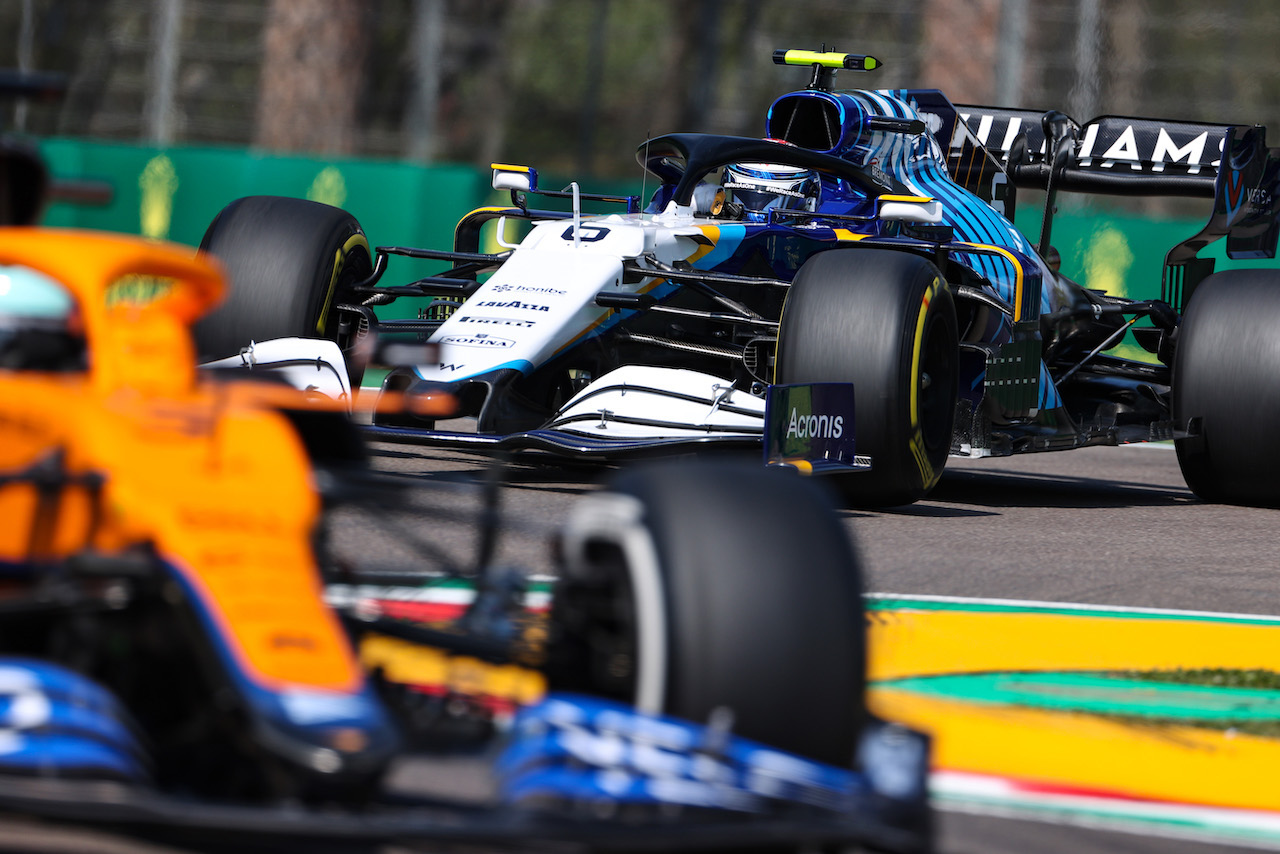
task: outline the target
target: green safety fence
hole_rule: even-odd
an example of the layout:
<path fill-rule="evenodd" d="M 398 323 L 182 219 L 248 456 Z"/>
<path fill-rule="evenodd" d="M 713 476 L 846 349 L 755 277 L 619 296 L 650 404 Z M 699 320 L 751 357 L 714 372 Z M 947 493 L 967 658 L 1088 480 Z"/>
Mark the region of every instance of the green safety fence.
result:
<path fill-rule="evenodd" d="M 275 155 L 235 149 L 148 146 L 57 138 L 42 141 L 41 150 L 55 179 L 100 182 L 111 187 L 110 201 L 104 204 L 52 203 L 44 216 L 44 225 L 96 229 L 164 239 L 197 246 L 210 222 L 227 203 L 246 195 L 276 195 L 305 198 L 344 208 L 358 218 L 373 244 L 449 248 L 457 220 L 489 198 L 488 176 L 469 166 L 415 164 L 402 162 Z M 395 273 L 398 280 L 407 281 L 433 271 L 425 263 L 397 258 Z M 415 309 L 410 305 L 393 307 L 386 316 L 404 316 Z"/>
<path fill-rule="evenodd" d="M 470 167 L 351 159 L 322 159 L 264 154 L 237 149 L 197 148 L 164 148 L 68 139 L 48 139 L 40 147 L 56 178 L 95 180 L 109 184 L 114 194 L 106 205 L 52 204 L 44 219 L 47 225 L 91 228 L 138 234 L 197 246 L 209 222 L 227 203 L 241 196 L 264 194 L 306 198 L 344 208 L 356 216 L 376 243 L 447 246 L 457 220 L 487 196 L 487 176 Z"/>

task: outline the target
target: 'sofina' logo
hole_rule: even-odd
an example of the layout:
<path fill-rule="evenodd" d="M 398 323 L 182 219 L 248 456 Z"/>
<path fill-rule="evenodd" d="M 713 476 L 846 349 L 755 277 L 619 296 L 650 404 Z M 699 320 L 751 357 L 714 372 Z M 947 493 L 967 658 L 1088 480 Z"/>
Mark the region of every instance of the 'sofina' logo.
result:
<path fill-rule="evenodd" d="M 831 416 L 823 415 L 801 415 L 794 406 L 791 411 L 787 434 L 787 438 L 840 439 L 843 433 L 843 425 L 844 417 L 840 415 Z"/>

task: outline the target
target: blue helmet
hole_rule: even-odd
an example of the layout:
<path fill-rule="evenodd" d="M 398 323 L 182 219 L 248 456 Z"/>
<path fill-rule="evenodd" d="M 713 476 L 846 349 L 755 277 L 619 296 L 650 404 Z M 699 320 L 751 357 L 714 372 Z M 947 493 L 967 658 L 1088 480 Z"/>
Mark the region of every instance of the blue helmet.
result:
<path fill-rule="evenodd" d="M 720 185 L 728 191 L 732 200 L 743 206 L 748 220 L 767 221 L 771 210 L 815 211 L 817 207 L 821 185 L 818 174 L 814 171 L 782 164 L 758 163 L 742 163 L 726 165 Z"/>

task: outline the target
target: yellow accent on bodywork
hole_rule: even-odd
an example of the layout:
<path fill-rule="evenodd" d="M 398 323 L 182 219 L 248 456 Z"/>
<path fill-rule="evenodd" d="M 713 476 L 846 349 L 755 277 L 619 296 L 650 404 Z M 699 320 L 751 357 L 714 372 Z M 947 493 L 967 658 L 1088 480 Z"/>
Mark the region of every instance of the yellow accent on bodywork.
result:
<path fill-rule="evenodd" d="M 926 203 L 934 200 L 933 197 L 917 195 L 897 194 L 885 194 L 878 197 L 878 201 L 891 201 L 911 203 Z"/>
<path fill-rule="evenodd" d="M 587 336 L 608 319 L 613 310 L 605 310 L 599 318 L 589 324 L 576 335 L 558 348 L 552 356 L 558 355 L 576 344 Z M 666 278 L 657 278 L 648 284 L 638 289 L 636 293 L 643 294 L 648 292 L 665 282 Z"/>
<path fill-rule="evenodd" d="M 455 230 L 474 215 L 483 213 L 500 212 L 504 215 L 514 215 L 522 213 L 521 209 L 508 206 L 483 206 L 470 211 L 461 218 L 455 226 Z"/>
<path fill-rule="evenodd" d="M 705 234 L 706 241 L 700 241 L 693 253 L 686 258 L 687 263 L 691 263 L 703 257 L 714 249 L 719 239 L 719 226 L 702 225 L 697 227 Z M 556 350 L 557 355 L 572 346 L 592 332 L 610 316 L 610 312 L 606 311 L 602 316 L 587 326 L 579 333 Z M 664 278 L 656 278 L 652 281 L 635 292 L 641 294 L 647 293 L 667 280 Z"/>
<path fill-rule="evenodd" d="M 827 52 L 823 53 L 804 50 L 786 50 L 784 56 L 784 64 L 791 65 L 805 65 L 816 64 L 826 68 L 845 69 L 845 60 L 848 54 L 836 52 Z M 866 56 L 863 61 L 863 69 L 868 70 L 875 70 L 880 64 L 876 57 Z"/>
<path fill-rule="evenodd" d="M 475 658 L 450 654 L 439 649 L 377 634 L 366 637 L 360 644 L 360 659 L 367 669 L 381 669 L 388 681 L 409 685 L 440 686 L 463 695 L 496 697 L 524 705 L 538 701 L 546 694 L 546 680 L 540 672 L 512 664 L 494 665 Z"/>
<path fill-rule="evenodd" d="M 698 226 L 709 242 L 705 243 L 700 243 L 693 253 L 684 260 L 691 264 L 700 259 L 714 250 L 720 239 L 720 230 L 718 226 L 706 225 Z"/>
<path fill-rule="evenodd" d="M 1014 314 L 1013 321 L 1017 323 L 1023 320 L 1021 316 L 1025 275 L 1022 265 L 1013 253 L 1002 247 L 991 245 L 971 243 L 962 243 L 962 245 L 990 251 L 1003 257 L 1011 263 L 1015 270 L 1015 283 Z"/>

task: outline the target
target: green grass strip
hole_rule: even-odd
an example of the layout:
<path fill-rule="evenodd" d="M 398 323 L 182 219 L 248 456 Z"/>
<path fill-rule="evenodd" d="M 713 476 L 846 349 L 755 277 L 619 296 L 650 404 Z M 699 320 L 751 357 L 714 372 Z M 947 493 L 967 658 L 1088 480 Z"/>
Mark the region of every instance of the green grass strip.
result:
<path fill-rule="evenodd" d="M 1251 721 L 1280 721 L 1280 690 L 1268 687 L 1237 687 L 1220 684 L 1196 684 L 1187 677 L 1180 681 L 1175 677 L 1167 679 L 1129 678 L 1104 674 L 1035 672 L 959 674 L 876 681 L 875 686 L 968 702 L 1081 712 L 1176 722 L 1211 722 L 1222 725 Z"/>

